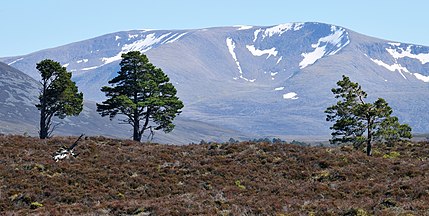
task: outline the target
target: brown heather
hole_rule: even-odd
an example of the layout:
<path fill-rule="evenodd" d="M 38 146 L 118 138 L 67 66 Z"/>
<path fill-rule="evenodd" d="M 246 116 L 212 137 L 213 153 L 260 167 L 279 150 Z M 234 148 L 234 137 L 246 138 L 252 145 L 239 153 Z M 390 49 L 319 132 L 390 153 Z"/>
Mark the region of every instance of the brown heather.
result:
<path fill-rule="evenodd" d="M 51 154 L 63 145 L 71 145 L 76 138 L 57 137 L 47 140 L 18 136 L 1 136 L 0 141 L 0 215 L 269 215 L 429 215 L 429 143 L 402 143 L 393 148 L 375 146 L 374 157 L 368 157 L 362 152 L 346 147 L 327 148 L 323 147 L 304 147 L 287 144 L 275 144 L 246 142 L 235 144 L 212 144 L 179 146 L 152 144 L 142 144 L 131 141 L 110 139 L 99 137 L 90 137 L 80 142 L 76 149 L 79 154 L 78 158 L 57 162 L 52 161 Z"/>

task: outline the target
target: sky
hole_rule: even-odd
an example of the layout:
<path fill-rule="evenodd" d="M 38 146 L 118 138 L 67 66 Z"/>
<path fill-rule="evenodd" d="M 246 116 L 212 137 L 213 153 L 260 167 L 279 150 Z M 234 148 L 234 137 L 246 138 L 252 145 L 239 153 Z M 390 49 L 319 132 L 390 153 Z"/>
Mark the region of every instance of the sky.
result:
<path fill-rule="evenodd" d="M 268 26 L 292 22 L 319 22 L 338 25 L 366 35 L 393 41 L 423 45 L 429 46 L 429 0 L 363 0 L 355 1 L 331 0 L 222 0 L 85 0 L 2 0 L 0 7 L 0 57 L 23 55 L 40 50 L 59 46 L 119 31 L 142 29 L 194 29 L 212 27 L 239 25 Z"/>

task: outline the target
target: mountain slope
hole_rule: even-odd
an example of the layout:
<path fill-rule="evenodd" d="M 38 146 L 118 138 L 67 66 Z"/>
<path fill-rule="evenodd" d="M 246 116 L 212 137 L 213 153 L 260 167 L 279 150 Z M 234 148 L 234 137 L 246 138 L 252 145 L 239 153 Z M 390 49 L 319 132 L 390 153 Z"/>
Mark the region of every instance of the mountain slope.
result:
<path fill-rule="evenodd" d="M 2 133 L 7 133 L 36 135 L 38 130 L 39 118 L 38 114 L 39 112 L 35 106 L 38 102 L 38 97 L 40 88 L 40 84 L 29 76 L 18 70 L 3 63 L 0 63 L 0 83 L 2 95 L 0 101 L 1 119 L 2 123 L 0 128 Z M 112 127 L 112 123 L 105 121 L 100 121 L 101 117 L 95 113 L 95 104 L 90 102 L 86 102 L 80 117 L 70 117 L 62 120 L 60 125 L 55 129 L 56 134 L 63 134 L 76 135 L 84 132 L 95 135 L 108 135 L 109 133 L 101 130 L 97 130 L 101 125 L 106 124 Z M 58 120 L 54 120 L 53 126 L 60 122 Z M 87 128 L 84 130 L 81 128 Z"/>
<path fill-rule="evenodd" d="M 29 132 L 25 129 L 33 126 L 38 124 L 34 116 L 34 114 L 37 110 L 35 106 L 38 93 L 39 84 L 35 80 L 18 70 L 5 64 L 0 62 L 0 123 L 0 129 L 1 133 L 6 133 L 11 132 L 20 133 Z"/>
<path fill-rule="evenodd" d="M 270 27 L 252 26 L 243 26 L 187 30 L 140 30 L 112 33 L 95 38 L 29 54 L 24 56 L 4 58 L 0 60 L 9 64 L 25 72 L 34 78 L 38 76 L 34 68 L 35 63 L 45 58 L 52 58 L 60 62 L 74 73 L 75 80 L 87 99 L 97 101 L 103 100 L 103 96 L 99 90 L 114 76 L 119 69 L 120 54 L 128 51 L 138 50 L 146 53 L 151 61 L 167 73 L 178 90 L 178 95 L 186 103 L 181 117 L 212 124 L 218 127 L 258 136 L 273 136 L 284 137 L 292 135 L 315 136 L 327 136 L 329 132 L 329 123 L 325 122 L 324 109 L 335 101 L 330 91 L 342 74 L 350 76 L 353 81 L 359 82 L 368 93 L 371 99 L 382 97 L 386 98 L 402 121 L 411 125 L 416 132 L 425 132 L 429 127 L 429 114 L 423 110 L 428 105 L 429 87 L 429 47 L 399 43 L 368 37 L 339 26 L 317 23 L 289 23 Z"/>

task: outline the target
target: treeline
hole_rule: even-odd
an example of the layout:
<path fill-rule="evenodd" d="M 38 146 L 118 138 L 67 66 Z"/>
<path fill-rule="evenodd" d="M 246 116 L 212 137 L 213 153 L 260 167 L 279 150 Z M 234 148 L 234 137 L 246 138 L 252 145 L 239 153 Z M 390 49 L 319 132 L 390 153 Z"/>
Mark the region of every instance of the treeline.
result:
<path fill-rule="evenodd" d="M 326 145 L 326 143 L 320 142 L 309 142 L 299 141 L 294 139 L 291 141 L 282 140 L 281 138 L 261 138 L 238 140 L 239 139 L 230 138 L 228 141 L 224 142 L 220 142 L 220 144 L 235 144 L 243 142 L 261 143 L 276 144 L 290 144 L 302 146 L 322 146 L 322 147 Z M 197 144 L 217 144 L 219 142 L 205 141 L 207 140 L 202 140 Z M 197 143 L 190 143 L 192 144 L 196 144 Z"/>

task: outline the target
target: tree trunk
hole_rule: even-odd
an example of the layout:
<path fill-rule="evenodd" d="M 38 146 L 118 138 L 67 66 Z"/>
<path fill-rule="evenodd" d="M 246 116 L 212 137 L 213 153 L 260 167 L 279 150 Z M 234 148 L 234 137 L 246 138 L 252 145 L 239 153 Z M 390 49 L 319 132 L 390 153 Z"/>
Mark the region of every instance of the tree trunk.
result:
<path fill-rule="evenodd" d="M 367 131 L 368 129 L 367 140 L 367 156 L 372 156 L 372 146 L 371 142 L 372 138 L 372 123 L 370 118 L 368 118 L 368 127 Z"/>
<path fill-rule="evenodd" d="M 42 95 L 40 103 L 41 107 L 40 108 L 41 111 L 40 116 L 40 126 L 39 137 L 40 139 L 44 139 L 48 137 L 48 131 L 46 119 L 46 91 L 47 85 L 46 80 L 42 80 L 44 81 L 43 84 Z"/>
<path fill-rule="evenodd" d="M 133 125 L 133 140 L 136 141 L 140 142 L 141 140 L 141 136 L 139 132 L 140 130 L 140 126 L 139 122 L 140 124 L 138 113 L 138 111 L 137 108 L 134 114 Z"/>
<path fill-rule="evenodd" d="M 42 139 L 48 138 L 47 137 L 48 135 L 48 131 L 46 125 L 46 118 L 44 105 L 42 105 L 40 119 L 40 125 L 39 138 Z"/>
<path fill-rule="evenodd" d="M 148 129 L 149 120 L 150 114 L 150 109 L 148 109 L 145 116 L 145 121 L 143 126 L 140 132 L 140 136 L 141 138 L 143 134 L 146 129 Z"/>
<path fill-rule="evenodd" d="M 139 132 L 140 130 L 139 112 L 137 104 L 138 102 L 138 93 L 139 92 L 135 91 L 133 97 L 133 101 L 136 106 L 134 110 L 133 118 L 134 116 L 133 123 L 133 140 L 136 141 L 140 142 L 141 140 L 141 136 Z M 134 78 L 135 80 L 136 83 L 136 78 Z"/>
<path fill-rule="evenodd" d="M 372 146 L 371 141 L 369 138 L 367 141 L 367 156 L 372 156 Z"/>
<path fill-rule="evenodd" d="M 139 122 L 137 121 L 138 122 L 134 122 L 134 127 L 133 136 L 133 140 L 136 141 L 140 142 L 141 141 L 141 137 L 139 135 Z"/>

